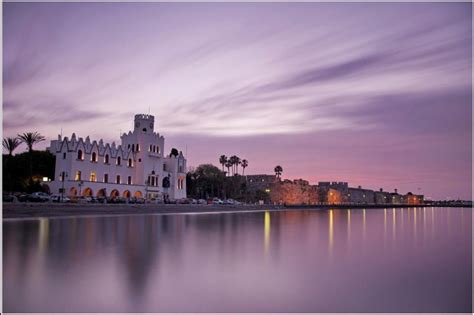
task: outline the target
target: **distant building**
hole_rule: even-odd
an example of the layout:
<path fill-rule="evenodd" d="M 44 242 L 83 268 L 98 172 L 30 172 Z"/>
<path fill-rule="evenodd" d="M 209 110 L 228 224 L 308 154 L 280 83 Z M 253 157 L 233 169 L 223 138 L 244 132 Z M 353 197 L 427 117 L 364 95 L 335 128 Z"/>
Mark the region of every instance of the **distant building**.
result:
<path fill-rule="evenodd" d="M 264 191 L 270 189 L 271 189 L 272 185 L 278 181 L 276 175 L 256 174 L 258 175 L 247 175 L 245 176 L 247 181 L 247 189 L 250 191 L 256 191 L 260 190 Z"/>
<path fill-rule="evenodd" d="M 375 202 L 375 195 L 373 190 L 365 189 L 364 189 L 360 186 L 357 187 L 359 188 L 349 188 L 349 202 L 355 204 L 374 204 Z"/>
<path fill-rule="evenodd" d="M 424 195 L 415 195 L 410 192 L 406 195 L 399 195 L 396 188 L 394 193 L 384 192 L 381 187 L 378 192 L 370 189 L 365 189 L 359 186 L 357 188 L 349 187 L 347 182 L 319 182 L 317 186 L 319 198 L 319 202 L 327 204 L 343 204 L 347 203 L 354 204 L 401 204 L 414 205 L 423 204 L 424 200 Z"/>
<path fill-rule="evenodd" d="M 404 204 L 413 205 L 419 205 L 424 203 L 424 196 L 422 195 L 416 195 L 410 192 L 408 192 L 403 198 Z"/>
<path fill-rule="evenodd" d="M 391 200 L 391 194 L 388 192 L 384 192 L 382 188 L 380 188 L 379 191 L 374 192 L 375 202 L 377 204 L 390 204 Z"/>
<path fill-rule="evenodd" d="M 58 136 L 58 140 L 52 140 L 48 150 L 56 156 L 55 177 L 53 181 L 46 183 L 49 187 L 51 193 L 63 193 L 67 196 L 76 196 L 121 197 L 128 198 L 134 197 L 179 199 L 186 197 L 186 159 L 180 151 L 176 156 L 165 154 L 165 138 L 154 131 L 154 116 L 139 114 L 134 117 L 134 130 L 123 134 L 119 145 L 105 143 L 101 140 L 92 142 L 89 137 L 77 139 L 74 133 L 71 138 Z"/>
<path fill-rule="evenodd" d="M 347 182 L 319 182 L 317 186 L 319 195 L 319 202 L 333 204 L 341 204 L 349 202 L 349 190 Z"/>

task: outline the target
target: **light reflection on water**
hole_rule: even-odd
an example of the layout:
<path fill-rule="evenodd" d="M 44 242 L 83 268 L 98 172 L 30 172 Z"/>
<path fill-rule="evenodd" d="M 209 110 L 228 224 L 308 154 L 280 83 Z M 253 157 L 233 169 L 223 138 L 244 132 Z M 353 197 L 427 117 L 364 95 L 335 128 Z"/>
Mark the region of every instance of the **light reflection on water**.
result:
<path fill-rule="evenodd" d="M 4 310 L 10 312 L 388 312 L 471 312 L 471 209 L 447 208 L 408 209 L 393 209 L 297 211 L 156 216 L 152 215 L 50 219 L 4 222 L 4 271 Z"/>

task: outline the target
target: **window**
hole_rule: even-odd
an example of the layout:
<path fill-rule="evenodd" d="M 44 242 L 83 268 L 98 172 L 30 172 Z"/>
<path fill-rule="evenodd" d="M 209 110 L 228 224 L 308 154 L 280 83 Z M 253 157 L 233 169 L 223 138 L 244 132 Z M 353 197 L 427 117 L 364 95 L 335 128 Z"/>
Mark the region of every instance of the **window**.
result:
<path fill-rule="evenodd" d="M 63 159 L 66 159 L 66 152 L 64 152 L 63 155 Z"/>
<path fill-rule="evenodd" d="M 132 144 L 132 152 L 136 151 L 135 150 L 135 146 L 136 145 Z"/>
<path fill-rule="evenodd" d="M 179 172 L 182 173 L 183 171 L 183 167 L 181 164 L 179 167 Z"/>
<path fill-rule="evenodd" d="M 128 158 L 128 167 L 132 167 L 133 165 L 131 157 L 129 160 Z"/>
<path fill-rule="evenodd" d="M 155 177 L 153 176 L 151 176 L 151 186 L 155 186 Z"/>
<path fill-rule="evenodd" d="M 83 160 L 83 151 L 82 150 L 78 150 L 77 155 L 77 159 L 79 160 Z"/>
<path fill-rule="evenodd" d="M 89 180 L 92 182 L 95 182 L 96 180 L 96 172 L 91 172 Z"/>
<path fill-rule="evenodd" d="M 76 181 L 80 181 L 81 179 L 81 171 L 77 171 L 75 175 L 75 179 Z"/>
<path fill-rule="evenodd" d="M 149 152 L 152 152 L 153 148 L 154 147 L 150 144 L 149 148 Z"/>
<path fill-rule="evenodd" d="M 107 153 L 104 158 L 104 162 L 105 164 L 109 164 L 109 156 Z"/>
<path fill-rule="evenodd" d="M 120 175 L 117 175 L 116 178 L 116 183 L 119 184 L 121 183 L 121 180 Z"/>
<path fill-rule="evenodd" d="M 104 174 L 104 183 L 108 183 L 108 174 Z"/>
<path fill-rule="evenodd" d="M 93 162 L 97 162 L 97 153 L 95 152 L 92 153 L 91 161 Z"/>
<path fill-rule="evenodd" d="M 127 180 L 127 184 L 130 185 L 132 184 L 132 177 L 130 176 L 128 176 Z"/>
<path fill-rule="evenodd" d="M 163 164 L 163 171 L 167 171 L 167 169 L 166 164 Z"/>
<path fill-rule="evenodd" d="M 139 144 L 136 144 L 136 151 L 139 152 L 140 152 L 139 148 Z"/>
<path fill-rule="evenodd" d="M 120 166 L 121 164 L 121 158 L 119 155 L 117 158 L 117 165 Z"/>
<path fill-rule="evenodd" d="M 157 147 L 155 149 L 156 153 L 160 153 L 160 149 L 159 146 L 155 146 Z"/>

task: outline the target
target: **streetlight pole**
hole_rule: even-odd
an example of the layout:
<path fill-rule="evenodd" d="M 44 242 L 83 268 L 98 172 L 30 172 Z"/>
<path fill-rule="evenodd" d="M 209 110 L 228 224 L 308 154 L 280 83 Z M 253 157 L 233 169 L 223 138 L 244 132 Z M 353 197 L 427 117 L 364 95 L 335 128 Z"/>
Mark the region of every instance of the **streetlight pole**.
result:
<path fill-rule="evenodd" d="M 61 202 L 63 202 L 64 198 L 64 185 L 65 177 L 67 177 L 67 172 L 64 172 L 63 170 L 62 175 L 62 181 L 61 196 Z"/>
<path fill-rule="evenodd" d="M 82 194 L 82 186 L 83 182 L 81 179 L 81 182 L 80 180 L 78 184 L 79 188 L 79 196 L 83 195 Z"/>

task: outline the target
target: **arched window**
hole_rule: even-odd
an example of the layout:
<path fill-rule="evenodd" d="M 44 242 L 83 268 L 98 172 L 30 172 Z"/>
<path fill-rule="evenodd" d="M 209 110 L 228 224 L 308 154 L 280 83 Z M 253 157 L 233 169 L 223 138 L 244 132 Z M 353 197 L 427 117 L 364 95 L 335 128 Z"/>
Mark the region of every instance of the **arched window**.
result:
<path fill-rule="evenodd" d="M 131 157 L 129 160 L 128 158 L 128 167 L 132 167 L 133 166 Z"/>
<path fill-rule="evenodd" d="M 156 146 L 156 153 L 160 153 L 160 147 L 158 146 Z"/>
<path fill-rule="evenodd" d="M 91 172 L 90 177 L 90 179 L 88 179 L 92 182 L 95 182 L 97 178 L 96 177 L 96 172 Z"/>
<path fill-rule="evenodd" d="M 117 158 L 117 165 L 120 166 L 121 164 L 121 158 L 119 155 Z"/>
<path fill-rule="evenodd" d="M 75 176 L 75 180 L 78 181 L 82 180 L 81 179 L 81 171 L 77 171 Z"/>
<path fill-rule="evenodd" d="M 106 154 L 104 159 L 104 163 L 107 164 L 109 164 L 109 156 L 110 155 Z"/>
<path fill-rule="evenodd" d="M 66 152 L 64 152 L 63 155 L 63 159 L 66 159 Z"/>
<path fill-rule="evenodd" d="M 153 152 L 156 152 L 156 146 L 153 146 Z"/>
<path fill-rule="evenodd" d="M 140 149 L 139 144 L 136 144 L 136 151 L 139 152 L 140 152 Z"/>
<path fill-rule="evenodd" d="M 135 150 L 135 146 L 136 145 L 132 144 L 132 152 L 136 151 Z"/>
<path fill-rule="evenodd" d="M 154 147 L 150 144 L 149 148 L 149 152 L 152 152 L 153 148 Z"/>
<path fill-rule="evenodd" d="M 91 161 L 93 162 L 97 162 L 97 156 L 96 152 L 93 152 L 92 154 Z"/>
<path fill-rule="evenodd" d="M 82 150 L 78 150 L 77 155 L 77 159 L 79 160 L 83 160 L 83 151 Z"/>

